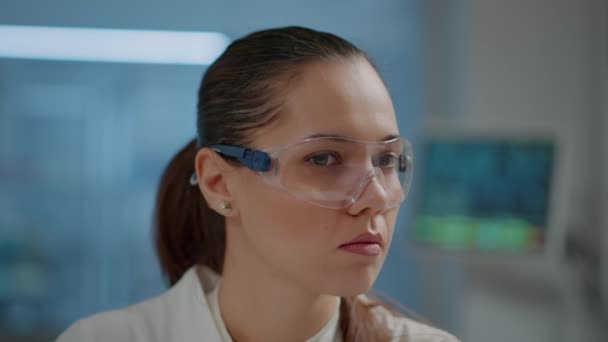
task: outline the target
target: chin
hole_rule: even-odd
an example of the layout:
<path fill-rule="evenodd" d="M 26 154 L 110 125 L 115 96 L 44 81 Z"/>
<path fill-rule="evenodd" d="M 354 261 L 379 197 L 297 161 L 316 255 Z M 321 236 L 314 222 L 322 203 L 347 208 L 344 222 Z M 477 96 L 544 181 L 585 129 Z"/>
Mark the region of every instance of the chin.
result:
<path fill-rule="evenodd" d="M 366 284 L 349 284 L 349 286 L 345 286 L 341 288 L 339 292 L 335 295 L 337 296 L 342 297 L 352 297 L 368 292 L 371 288 L 373 284 L 373 281 L 372 283 Z"/>
<path fill-rule="evenodd" d="M 333 275 L 332 278 L 331 294 L 337 296 L 344 297 L 355 296 L 367 292 L 373 285 L 378 275 L 379 270 L 374 268 L 362 268 L 355 270 L 348 270 L 338 275 Z"/>

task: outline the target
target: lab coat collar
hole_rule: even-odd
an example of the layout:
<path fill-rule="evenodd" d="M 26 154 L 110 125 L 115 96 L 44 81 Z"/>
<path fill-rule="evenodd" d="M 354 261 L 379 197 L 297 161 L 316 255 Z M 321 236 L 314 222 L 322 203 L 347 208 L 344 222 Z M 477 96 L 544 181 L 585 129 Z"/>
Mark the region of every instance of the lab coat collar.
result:
<path fill-rule="evenodd" d="M 205 296 L 205 290 L 209 291 L 217 280 L 217 275 L 210 270 L 205 270 L 205 266 L 194 266 L 189 269 L 173 287 L 168 291 L 165 302 L 168 309 L 168 317 L 169 321 L 168 328 L 169 332 L 168 341 L 221 341 L 219 333 L 215 324 Z M 200 267 L 201 277 L 200 281 L 197 270 Z"/>

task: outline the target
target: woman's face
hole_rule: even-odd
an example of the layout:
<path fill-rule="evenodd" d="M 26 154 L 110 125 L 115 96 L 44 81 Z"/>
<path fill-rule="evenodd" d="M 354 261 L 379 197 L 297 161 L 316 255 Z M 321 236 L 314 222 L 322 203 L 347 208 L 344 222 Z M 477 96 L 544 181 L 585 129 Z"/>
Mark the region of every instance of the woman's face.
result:
<path fill-rule="evenodd" d="M 341 209 L 327 209 L 299 199 L 284 191 L 268 184 L 257 174 L 246 168 L 239 168 L 231 182 L 233 202 L 238 209 L 239 231 L 228 233 L 228 244 L 234 244 L 230 237 L 238 233 L 238 243 L 247 246 L 234 246 L 243 258 L 256 258 L 278 274 L 316 293 L 340 296 L 354 295 L 367 291 L 373 284 L 388 252 L 395 224 L 398 208 L 386 208 L 377 184 L 367 186 L 359 199 L 352 206 Z M 399 134 L 393 106 L 387 90 L 377 73 L 363 57 L 351 60 L 317 63 L 304 66 L 289 86 L 285 103 L 279 119 L 256 134 L 252 147 L 258 149 L 290 144 L 316 134 L 336 135 L 364 141 L 383 141 L 387 136 Z M 380 238 L 380 248 L 370 246 L 371 253 L 358 253 L 351 248 L 345 248 L 344 244 L 367 232 Z"/>

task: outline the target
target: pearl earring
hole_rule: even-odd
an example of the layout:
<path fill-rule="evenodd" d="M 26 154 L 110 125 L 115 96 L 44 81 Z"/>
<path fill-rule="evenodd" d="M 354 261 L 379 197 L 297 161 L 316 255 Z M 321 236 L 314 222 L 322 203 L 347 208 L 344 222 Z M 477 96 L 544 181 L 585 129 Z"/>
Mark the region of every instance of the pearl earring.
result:
<path fill-rule="evenodd" d="M 222 201 L 221 203 L 220 201 L 219 208 L 220 212 L 225 215 L 229 214 L 232 210 L 232 206 L 230 202 L 226 201 Z"/>

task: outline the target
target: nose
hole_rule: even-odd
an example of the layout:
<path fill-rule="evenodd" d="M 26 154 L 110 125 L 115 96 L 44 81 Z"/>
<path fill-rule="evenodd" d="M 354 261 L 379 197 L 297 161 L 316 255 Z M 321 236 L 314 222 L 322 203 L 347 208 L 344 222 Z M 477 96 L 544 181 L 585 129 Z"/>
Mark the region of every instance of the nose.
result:
<path fill-rule="evenodd" d="M 356 216 L 367 210 L 373 213 L 376 213 L 388 209 L 388 195 L 384 186 L 384 175 L 379 167 L 374 167 L 373 171 L 364 178 L 358 196 L 353 198 L 354 200 L 353 204 L 348 209 L 348 213 L 351 215 Z"/>

